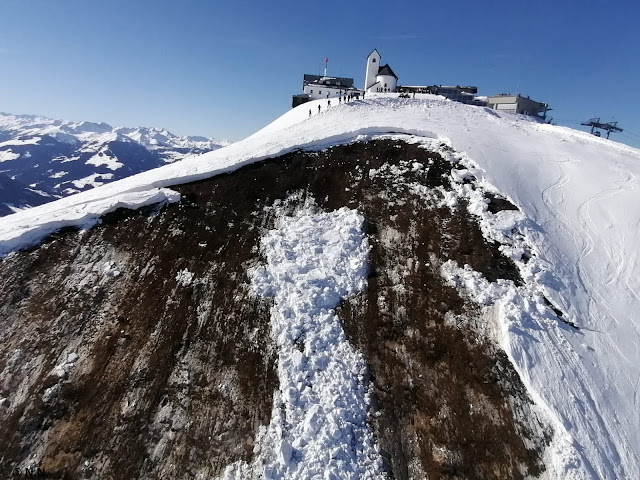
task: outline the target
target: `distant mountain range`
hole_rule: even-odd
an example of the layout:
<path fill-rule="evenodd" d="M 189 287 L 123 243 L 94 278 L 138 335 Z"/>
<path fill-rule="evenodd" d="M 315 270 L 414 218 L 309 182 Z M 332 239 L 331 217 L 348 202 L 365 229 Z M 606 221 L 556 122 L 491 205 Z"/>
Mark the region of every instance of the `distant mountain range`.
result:
<path fill-rule="evenodd" d="M 10 214 L 17 210 L 38 205 L 157 167 L 180 160 L 189 155 L 205 153 L 226 146 L 231 142 L 196 136 L 177 136 L 162 128 L 137 128 L 113 127 L 105 123 L 72 122 L 31 115 L 17 115 L 0 113 L 0 216 Z"/>

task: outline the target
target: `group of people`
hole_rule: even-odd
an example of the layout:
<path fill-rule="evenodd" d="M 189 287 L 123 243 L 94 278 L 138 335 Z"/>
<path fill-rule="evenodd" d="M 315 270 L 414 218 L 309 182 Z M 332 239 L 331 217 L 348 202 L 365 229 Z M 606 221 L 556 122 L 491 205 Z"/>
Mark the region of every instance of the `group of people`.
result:
<path fill-rule="evenodd" d="M 355 99 L 359 99 L 360 98 L 360 94 L 347 94 L 346 93 L 343 95 L 339 95 L 338 99 L 340 105 L 343 101 L 346 103 Z M 331 100 L 327 97 L 328 98 L 327 109 L 330 108 L 331 104 Z M 322 112 L 321 111 L 321 106 L 319 103 L 318 108 L 318 113 Z M 309 109 L 309 117 L 313 116 L 312 115 L 312 109 Z M 364 99 L 364 92 L 362 92 L 362 99 Z"/>

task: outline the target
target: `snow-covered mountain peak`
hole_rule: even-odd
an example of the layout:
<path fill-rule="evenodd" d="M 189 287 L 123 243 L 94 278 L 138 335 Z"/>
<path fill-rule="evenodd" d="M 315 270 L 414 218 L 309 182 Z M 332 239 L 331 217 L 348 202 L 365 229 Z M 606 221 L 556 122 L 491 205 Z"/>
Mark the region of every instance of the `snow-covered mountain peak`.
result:
<path fill-rule="evenodd" d="M 18 182 L 13 188 L 5 190 L 5 195 L 0 194 L 0 204 L 5 206 L 2 211 L 6 214 L 13 209 L 36 205 L 33 193 L 25 191 L 23 196 L 14 196 L 25 185 L 43 192 L 45 200 L 69 195 L 143 171 L 180 160 L 186 156 L 204 153 L 226 146 L 229 142 L 203 137 L 194 140 L 189 137 L 175 135 L 163 128 L 127 127 L 113 127 L 106 123 L 63 121 L 35 115 L 15 115 L 0 112 L 0 173 L 6 175 L 5 183 L 14 180 Z"/>
<path fill-rule="evenodd" d="M 113 131 L 113 127 L 103 122 L 102 123 L 86 122 L 78 122 L 76 123 L 67 123 L 61 125 L 61 130 L 71 133 L 79 134 L 80 133 L 105 133 Z"/>
<path fill-rule="evenodd" d="M 547 479 L 640 478 L 640 432 L 638 428 L 640 361 L 640 331 L 636 312 L 640 311 L 640 264 L 637 260 L 637 239 L 640 234 L 640 150 L 567 128 L 536 123 L 525 117 L 459 104 L 428 96 L 410 99 L 371 95 L 365 100 L 330 106 L 326 100 L 309 102 L 290 111 L 259 132 L 238 143 L 0 219 L 0 253 L 7 253 L 32 244 L 64 226 L 90 227 L 104 214 L 124 206 L 133 208 L 181 199 L 172 188 L 237 170 L 246 165 L 298 151 L 321 151 L 344 144 L 342 165 L 352 165 L 353 184 L 326 193 L 330 182 L 317 189 L 340 207 L 358 210 L 373 205 L 389 210 L 388 218 L 409 201 L 407 191 L 428 202 L 431 190 L 419 182 L 396 183 L 393 190 L 355 202 L 352 190 L 377 183 L 384 174 L 392 181 L 408 172 L 423 171 L 450 185 L 450 190 L 434 187 L 439 196 L 438 209 L 456 211 L 481 230 L 481 235 L 515 266 L 519 279 L 489 279 L 471 267 L 472 258 L 444 262 L 436 268 L 428 258 L 403 257 L 402 263 L 376 264 L 369 282 L 370 289 L 391 268 L 396 284 L 386 284 L 369 302 L 382 308 L 393 293 L 419 298 L 429 286 L 426 281 L 400 290 L 402 275 L 429 271 L 466 299 L 471 300 L 509 360 L 540 416 L 552 427 L 545 459 Z M 375 150 L 364 162 L 351 155 L 348 147 L 376 139 L 399 141 L 438 155 L 442 163 L 417 162 L 415 153 L 398 164 L 385 164 Z M 176 233 L 184 243 L 192 232 L 210 232 L 209 219 L 220 214 L 225 202 L 242 183 L 219 188 L 227 196 L 205 204 L 217 211 L 208 217 L 198 216 L 197 209 L 166 209 L 187 212 L 191 231 Z M 415 424 L 436 422 L 438 418 L 466 413 L 471 420 L 477 414 L 478 399 L 464 397 L 464 388 L 453 404 L 439 407 L 431 416 L 411 417 Z M 232 213 L 215 232 L 215 239 L 234 246 L 245 241 L 251 230 Z M 131 275 L 154 269 L 156 285 L 169 285 L 173 277 L 163 277 L 155 257 L 177 230 L 173 223 L 171 232 L 155 236 L 160 245 Z M 422 336 L 421 327 L 403 330 L 380 349 L 394 352 L 395 363 L 410 363 L 398 342 Z M 279 442 L 281 466 L 296 468 L 306 444 Z M 197 267 L 206 270 L 223 263 L 206 241 L 193 247 L 198 253 Z M 401 238 L 397 230 L 377 231 L 374 223 L 371 229 L 376 245 L 386 243 L 391 250 Z M 305 188 L 308 177 L 324 179 L 321 164 L 312 169 L 286 172 L 296 176 L 296 188 Z M 291 349 L 293 363 L 300 367 L 312 351 L 300 347 L 297 329 Z M 223 288 L 217 278 L 245 278 L 243 273 L 233 276 L 226 273 L 196 285 L 183 300 L 207 285 Z M 456 458 L 446 446 L 429 445 L 433 458 L 449 461 Z M 337 245 L 349 228 L 335 223 L 325 241 Z M 489 195 L 499 195 L 511 208 L 491 212 Z M 439 351 L 424 347 L 439 360 L 457 355 L 446 346 Z M 419 214 L 401 218 L 410 230 L 423 222 Z M 300 233 L 292 242 L 309 235 L 294 220 L 285 226 Z M 242 228 L 242 242 L 224 237 L 231 228 Z M 418 396 L 410 378 L 405 389 L 390 394 Z M 157 234 L 145 217 L 142 229 L 146 240 Z M 297 255 L 279 254 L 274 256 L 274 269 Z M 452 307 L 446 320 L 457 328 L 459 320 Z M 273 314 L 292 320 L 294 312 L 275 309 Z M 185 266 L 169 248 L 171 261 L 179 269 Z M 436 368 L 424 375 L 432 380 L 444 373 Z M 292 404 L 299 398 L 293 389 L 286 391 Z M 152 140 L 160 132 L 135 132 Z M 192 309 L 215 310 L 203 301 Z M 100 241 L 112 250 L 119 248 L 115 241 Z M 327 252 L 323 244 L 304 251 Z M 483 380 L 490 384 L 501 383 L 491 375 Z M 205 314 L 197 328 L 204 328 L 209 318 Z M 123 249 L 118 254 L 124 263 L 129 252 Z M 373 158 L 382 164 L 375 168 L 368 162 Z M 201 258 L 212 254 L 206 266 Z M 314 389 L 302 392 L 308 399 Z M 126 224 L 123 236 L 130 239 Z M 141 316 L 137 303 L 132 310 Z M 471 361 L 464 368 L 476 369 Z M 306 382 L 306 369 L 299 376 Z"/>
<path fill-rule="evenodd" d="M 157 127 L 115 127 L 103 122 L 98 123 L 86 121 L 74 122 L 55 119 L 34 115 L 12 114 L 0 112 L 0 132 L 10 132 L 12 136 L 27 135 L 48 135 L 58 138 L 65 138 L 65 135 L 82 136 L 97 138 L 104 134 L 116 133 L 121 137 L 108 137 L 122 139 L 126 137 L 147 147 L 160 145 L 168 148 L 175 147 L 186 148 L 193 147 L 213 149 L 217 147 L 229 145 L 230 141 L 198 136 L 181 136 L 173 134 L 165 128 Z"/>

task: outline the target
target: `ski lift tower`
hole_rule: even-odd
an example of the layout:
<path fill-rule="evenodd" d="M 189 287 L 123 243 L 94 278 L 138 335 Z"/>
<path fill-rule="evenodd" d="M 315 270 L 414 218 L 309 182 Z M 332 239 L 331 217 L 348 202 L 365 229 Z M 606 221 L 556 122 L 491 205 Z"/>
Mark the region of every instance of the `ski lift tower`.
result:
<path fill-rule="evenodd" d="M 611 132 L 621 132 L 624 130 L 617 126 L 618 121 L 605 123 L 600 122 L 600 118 L 593 118 L 586 122 L 582 122 L 581 125 L 591 127 L 591 134 L 598 136 L 600 136 L 600 132 L 594 129 L 601 129 L 607 131 L 607 140 Z"/>

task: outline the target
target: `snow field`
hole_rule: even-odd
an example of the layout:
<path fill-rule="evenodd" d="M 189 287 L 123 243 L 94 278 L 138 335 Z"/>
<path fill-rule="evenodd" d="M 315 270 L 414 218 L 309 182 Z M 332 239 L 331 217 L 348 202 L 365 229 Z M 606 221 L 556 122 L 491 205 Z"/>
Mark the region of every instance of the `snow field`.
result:
<path fill-rule="evenodd" d="M 363 218 L 355 211 L 344 208 L 327 214 L 306 206 L 292 216 L 280 215 L 274 228 L 262 238 L 261 247 L 267 263 L 251 270 L 252 287 L 259 296 L 274 298 L 271 313 L 272 335 L 277 346 L 279 389 L 275 395 L 271 422 L 259 437 L 252 466 L 231 465 L 226 471 L 225 478 L 245 478 L 252 470 L 254 478 L 281 479 L 379 479 L 385 477 L 373 434 L 367 423 L 370 404 L 368 386 L 365 381 L 366 364 L 362 356 L 347 341 L 340 320 L 333 311 L 341 299 L 365 288 L 369 245 L 362 229 Z"/>
<path fill-rule="evenodd" d="M 637 325 L 629 323 L 615 346 L 604 347 L 611 340 L 608 335 L 590 322 L 591 315 L 602 308 L 592 301 L 584 311 L 579 305 L 585 294 L 571 285 L 580 279 L 580 273 L 561 271 L 565 263 L 552 262 L 548 259 L 565 245 L 552 243 L 544 227 L 525 214 L 535 197 L 524 202 L 522 193 L 514 198 L 523 211 L 501 211 L 493 215 L 488 210 L 484 192 L 501 193 L 488 179 L 488 173 L 466 154 L 447 147 L 440 152 L 467 168 L 451 170 L 455 197 L 466 200 L 468 211 L 477 217 L 485 237 L 500 244 L 500 250 L 514 261 L 525 284 L 519 287 L 507 280 L 492 284 L 465 265 L 462 269 L 447 262 L 442 269 L 443 276 L 497 319 L 500 333 L 497 339 L 511 360 L 537 406 L 541 408 L 554 427 L 555 435 L 547 453 L 548 474 L 550 478 L 582 479 L 587 478 L 637 478 L 638 454 L 631 446 L 637 441 L 630 439 L 637 435 L 637 386 L 625 382 L 628 374 L 619 362 L 629 362 L 627 356 L 617 357 L 625 350 L 626 334 L 638 339 Z M 545 227 L 556 223 L 535 212 Z M 602 271 L 606 271 L 607 257 L 600 259 Z M 612 374 L 618 383 L 612 386 L 606 372 Z M 578 254 L 575 261 L 578 265 L 585 259 Z M 637 350 L 626 349 L 629 355 L 637 355 Z M 621 392 L 625 389 L 633 394 L 628 398 Z M 471 185 L 462 182 L 469 178 L 474 179 Z M 563 240 L 581 240 L 574 235 Z M 562 207 L 550 215 L 562 214 Z M 632 208 L 625 215 L 638 214 Z M 611 225 L 603 225 L 605 231 L 611 229 Z M 620 231 L 630 225 L 619 225 Z M 624 290 L 615 293 L 626 296 Z"/>

